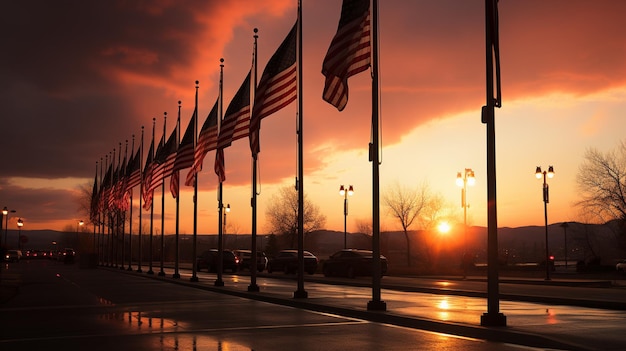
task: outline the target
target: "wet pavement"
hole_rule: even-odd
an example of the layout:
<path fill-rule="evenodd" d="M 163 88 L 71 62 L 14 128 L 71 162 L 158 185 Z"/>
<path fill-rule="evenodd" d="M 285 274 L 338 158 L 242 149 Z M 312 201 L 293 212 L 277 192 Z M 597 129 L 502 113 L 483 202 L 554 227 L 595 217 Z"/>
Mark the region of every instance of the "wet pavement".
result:
<path fill-rule="evenodd" d="M 626 336 L 623 332 L 626 316 L 618 303 L 626 289 L 569 287 L 568 298 L 602 296 L 612 291 L 605 299 L 614 299 L 618 309 L 594 308 L 547 303 L 500 300 L 500 311 L 507 316 L 507 327 L 480 327 L 480 317 L 486 310 L 486 300 L 471 292 L 464 295 L 409 291 L 422 289 L 406 283 L 405 291 L 383 288 L 382 298 L 387 304 L 387 312 L 366 311 L 367 302 L 371 300 L 371 289 L 364 287 L 349 287 L 308 281 L 304 284 L 309 298 L 295 300 L 296 280 L 281 275 L 279 279 L 261 276 L 256 280 L 261 292 L 248 293 L 250 277 L 242 275 L 224 275 L 224 287 L 215 287 L 215 274 L 198 273 L 199 282 L 190 282 L 191 272 L 181 271 L 181 279 L 171 279 L 173 270 L 166 268 L 164 277 L 111 268 L 85 269 L 52 261 L 32 261 L 4 267 L 2 279 L 2 291 L 9 289 L 12 283 L 19 287 L 16 295 L 0 304 L 0 348 L 29 350 L 43 347 L 55 349 L 126 350 L 444 350 L 526 350 L 530 349 L 591 350 L 626 350 Z M 484 283 L 435 280 L 432 286 L 450 285 L 470 291 Z M 350 283 L 367 285 L 368 278 L 357 279 Z M 503 291 L 515 290 L 515 284 L 503 284 Z M 404 282 L 390 277 L 384 277 L 386 283 Z M 532 287 L 518 285 L 518 290 L 533 291 Z M 545 287 L 546 294 L 559 294 Z"/>

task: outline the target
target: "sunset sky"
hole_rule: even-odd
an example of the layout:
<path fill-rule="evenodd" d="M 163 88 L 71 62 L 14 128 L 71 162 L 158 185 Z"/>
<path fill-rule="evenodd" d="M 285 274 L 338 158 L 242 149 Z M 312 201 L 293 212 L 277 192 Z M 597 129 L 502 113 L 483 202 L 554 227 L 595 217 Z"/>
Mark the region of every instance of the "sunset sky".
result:
<path fill-rule="evenodd" d="M 97 161 L 134 135 L 138 146 L 142 127 L 146 127 L 145 148 L 150 145 L 153 117 L 157 117 L 157 140 L 163 133 L 163 112 L 168 112 L 167 135 L 174 128 L 178 101 L 182 100 L 182 124 L 185 129 L 194 108 L 194 81 L 200 80 L 199 98 L 200 126 L 217 98 L 220 58 L 224 58 L 224 110 L 250 70 L 254 28 L 258 28 L 258 75 L 296 20 L 297 0 L 144 1 L 102 0 L 24 0 L 5 3 L 0 18 L 3 53 L 0 57 L 0 104 L 2 111 L 0 131 L 0 206 L 16 210 L 8 225 L 13 230 L 18 216 L 25 221 L 24 229 L 62 229 L 88 217 L 79 211 L 79 187 L 92 187 Z M 626 2 L 617 0 L 501 0 L 499 4 L 502 84 L 502 108 L 496 110 L 498 226 L 544 225 L 541 184 L 534 176 L 535 168 L 553 165 L 556 174 L 550 183 L 549 223 L 580 220 L 575 204 L 579 199 L 575 179 L 587 148 L 610 151 L 626 138 L 626 30 L 623 23 Z M 455 184 L 456 173 L 468 167 L 475 171 L 477 185 L 468 189 L 468 223 L 486 226 L 486 129 L 479 115 L 485 100 L 484 0 L 380 0 L 380 54 L 382 138 L 381 195 L 394 182 L 413 188 L 425 183 L 457 209 L 456 220 L 462 222 L 461 191 Z M 340 185 L 354 185 L 355 193 L 349 200 L 348 231 L 356 231 L 356 221 L 372 221 L 372 167 L 368 160 L 371 113 L 371 81 L 369 70 L 349 79 L 349 102 L 342 113 L 322 100 L 322 62 L 338 24 L 341 0 L 303 0 L 304 193 L 327 217 L 326 229 L 343 231 L 343 200 L 338 191 Z M 262 121 L 260 162 L 259 233 L 266 233 L 265 208 L 280 187 L 293 186 L 296 173 L 296 102 Z M 232 207 L 227 219 L 232 231 L 249 234 L 251 225 L 251 155 L 247 139 L 241 139 L 225 150 L 226 176 L 223 201 Z M 200 178 L 198 233 L 217 233 L 217 178 L 213 170 L 214 150 L 206 156 Z M 180 232 L 191 234 L 193 217 L 192 188 L 182 186 Z M 175 202 L 171 197 L 166 179 L 165 233 L 174 233 Z M 381 230 L 400 229 L 381 203 Z M 160 229 L 161 190 L 155 192 L 155 227 Z M 134 189 L 136 218 L 139 188 Z M 150 215 L 144 211 L 144 224 Z"/>

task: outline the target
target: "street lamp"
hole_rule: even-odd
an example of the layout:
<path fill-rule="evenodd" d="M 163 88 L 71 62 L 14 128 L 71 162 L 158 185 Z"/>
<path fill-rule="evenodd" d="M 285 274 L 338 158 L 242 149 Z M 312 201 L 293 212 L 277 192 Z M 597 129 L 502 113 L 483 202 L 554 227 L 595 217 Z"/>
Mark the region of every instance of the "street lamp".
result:
<path fill-rule="evenodd" d="M 23 225 L 23 222 L 21 218 L 19 218 L 17 222 L 18 230 L 18 245 L 17 247 L 19 251 L 21 249 L 20 245 L 21 241 L 21 229 Z"/>
<path fill-rule="evenodd" d="M 2 217 L 0 217 L 0 234 L 1 236 L 3 221 L 4 223 L 4 216 L 8 216 L 8 210 L 6 206 L 5 206 L 2 211 Z M 2 246 L 1 243 L 1 239 L 0 242 L 0 247 Z M 6 239 L 4 240 L 6 241 Z M 6 244 L 6 242 L 4 243 Z"/>
<path fill-rule="evenodd" d="M 347 247 L 347 226 L 348 204 L 348 196 L 352 196 L 354 192 L 353 186 L 349 185 L 348 189 L 345 188 L 344 185 L 340 185 L 339 194 L 344 197 L 344 249 L 348 248 Z"/>
<path fill-rule="evenodd" d="M 535 175 L 537 179 L 541 179 L 543 176 L 543 195 L 544 209 L 545 231 L 545 248 L 546 254 L 545 258 L 546 264 L 546 276 L 545 280 L 550 280 L 550 259 L 548 243 L 548 224 L 547 209 L 547 205 L 549 201 L 549 187 L 547 183 L 547 178 L 554 178 L 554 170 L 553 166 L 549 166 L 548 171 L 542 171 L 541 167 L 537 166 Z"/>
<path fill-rule="evenodd" d="M 462 263 L 463 267 L 464 277 L 466 276 L 467 262 L 467 209 L 469 208 L 469 204 L 467 202 L 467 185 L 473 186 L 475 184 L 475 180 L 474 171 L 470 168 L 465 168 L 463 172 L 457 172 L 457 176 L 456 181 L 457 186 L 461 187 L 461 203 L 464 213 L 464 253 L 462 259 Z"/>
<path fill-rule="evenodd" d="M 223 220 L 223 234 L 226 234 L 226 223 L 227 213 L 229 213 L 231 209 L 230 206 L 230 204 L 228 204 L 224 207 Z M 236 243 L 235 244 L 236 246 Z"/>
<path fill-rule="evenodd" d="M 10 213 L 14 213 L 16 212 L 15 210 L 11 210 L 9 211 L 6 206 L 5 206 L 2 211 L 2 213 L 5 218 L 5 229 L 4 242 L 6 246 L 8 244 L 7 240 L 8 226 L 8 215 L 10 211 Z"/>

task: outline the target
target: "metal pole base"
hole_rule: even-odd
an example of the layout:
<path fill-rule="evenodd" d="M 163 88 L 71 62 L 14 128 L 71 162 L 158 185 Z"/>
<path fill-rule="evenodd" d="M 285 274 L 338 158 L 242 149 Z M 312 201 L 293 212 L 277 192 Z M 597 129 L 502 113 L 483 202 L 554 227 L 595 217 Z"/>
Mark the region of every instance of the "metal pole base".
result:
<path fill-rule="evenodd" d="M 255 285 L 249 285 L 248 288 L 248 290 L 246 291 L 251 292 L 259 292 L 260 290 L 258 285 L 254 284 Z"/>
<path fill-rule="evenodd" d="M 133 270 L 131 266 L 130 265 L 127 269 L 127 271 L 132 271 Z"/>
<path fill-rule="evenodd" d="M 501 327 L 505 327 L 506 325 L 506 317 L 504 314 L 500 313 L 492 313 L 486 312 L 488 313 L 484 313 L 481 317 L 481 326 Z"/>
<path fill-rule="evenodd" d="M 386 311 L 386 303 L 383 301 L 369 301 L 367 304 L 367 310 L 370 311 Z"/>
<path fill-rule="evenodd" d="M 172 276 L 172 278 L 176 279 L 180 279 L 180 277 L 181 277 L 179 273 L 174 273 Z"/>
<path fill-rule="evenodd" d="M 160 271 L 158 274 L 158 276 L 162 276 L 161 277 L 165 276 L 165 272 L 164 271 Z"/>
<path fill-rule="evenodd" d="M 191 282 L 198 282 L 199 280 L 197 276 L 192 276 L 190 279 Z"/>
<path fill-rule="evenodd" d="M 298 290 L 294 292 L 293 297 L 296 298 L 308 298 L 308 292 L 305 290 Z"/>
<path fill-rule="evenodd" d="M 217 279 L 214 284 L 214 286 L 223 287 L 224 285 L 224 281 L 220 279 Z"/>
<path fill-rule="evenodd" d="M 149 275 L 154 275 L 154 272 L 151 270 L 149 270 L 145 273 Z"/>

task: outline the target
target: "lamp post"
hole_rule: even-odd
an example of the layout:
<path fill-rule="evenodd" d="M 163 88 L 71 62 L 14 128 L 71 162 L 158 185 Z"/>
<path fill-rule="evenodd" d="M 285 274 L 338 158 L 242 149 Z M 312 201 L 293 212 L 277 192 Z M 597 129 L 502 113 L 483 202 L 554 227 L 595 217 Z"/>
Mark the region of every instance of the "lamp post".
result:
<path fill-rule="evenodd" d="M 84 221 L 83 220 L 79 220 L 77 223 L 76 236 L 76 242 L 74 246 L 75 246 L 75 250 L 76 248 L 77 250 L 80 245 L 80 237 L 79 239 L 80 227 L 82 227 L 84 225 Z"/>
<path fill-rule="evenodd" d="M 8 243 L 7 238 L 8 228 L 8 224 L 9 212 L 11 213 L 15 213 L 17 211 L 13 210 L 8 210 L 6 206 L 5 206 L 2 211 L 3 214 L 5 218 L 5 227 L 4 242 L 6 246 Z"/>
<path fill-rule="evenodd" d="M 535 175 L 537 179 L 541 179 L 543 176 L 543 195 L 544 209 L 545 231 L 545 248 L 546 272 L 546 276 L 545 280 L 550 280 L 550 259 L 548 243 L 548 224 L 547 209 L 547 205 L 549 201 L 549 187 L 547 182 L 547 178 L 554 178 L 554 170 L 553 166 L 549 166 L 548 171 L 542 171 L 541 167 L 537 166 Z"/>
<path fill-rule="evenodd" d="M 2 211 L 2 217 L 0 217 L 0 236 L 2 232 L 2 226 L 4 221 L 4 217 L 7 216 L 8 216 L 8 210 L 6 206 L 5 206 Z M 0 247 L 2 246 L 2 242 L 0 239 Z M 6 239 L 4 240 L 6 241 Z M 4 243 L 6 244 L 6 242 Z"/>
<path fill-rule="evenodd" d="M 456 181 L 457 186 L 461 187 L 461 204 L 463 208 L 464 216 L 464 252 L 462 257 L 462 261 L 464 278 L 466 277 L 467 263 L 467 209 L 469 208 L 469 204 L 467 202 L 467 185 L 472 186 L 475 184 L 475 180 L 474 171 L 470 168 L 465 168 L 463 172 L 457 172 L 457 176 Z"/>
<path fill-rule="evenodd" d="M 18 230 L 18 245 L 17 247 L 19 251 L 21 248 L 21 229 L 24 224 L 23 225 L 23 221 L 20 217 L 17 222 Z"/>
<path fill-rule="evenodd" d="M 224 207 L 223 218 L 223 234 L 226 234 L 226 225 L 227 213 L 229 213 L 231 208 L 230 209 L 230 204 L 228 204 Z M 235 246 L 237 245 L 236 240 L 235 238 Z"/>
<path fill-rule="evenodd" d="M 348 196 L 352 196 L 354 192 L 353 186 L 351 185 L 350 184 L 347 190 L 344 186 L 345 185 L 340 185 L 340 187 L 339 192 L 341 196 L 344 196 L 344 249 L 348 248 L 347 247 L 347 225 L 348 205 Z"/>

